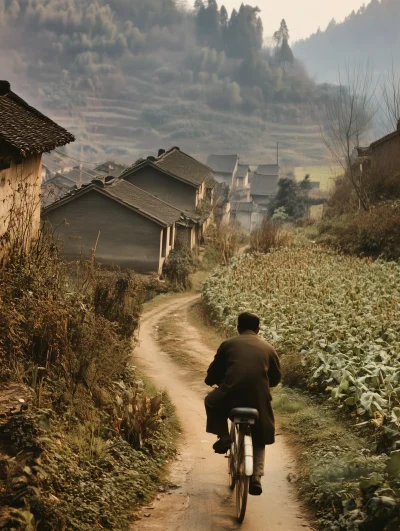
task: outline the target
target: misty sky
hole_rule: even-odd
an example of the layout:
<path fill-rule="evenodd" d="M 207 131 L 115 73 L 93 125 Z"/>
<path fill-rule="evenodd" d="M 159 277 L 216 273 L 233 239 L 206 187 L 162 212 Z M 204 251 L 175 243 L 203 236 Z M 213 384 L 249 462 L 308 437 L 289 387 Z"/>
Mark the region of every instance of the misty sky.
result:
<path fill-rule="evenodd" d="M 290 31 L 292 42 L 298 39 L 306 37 L 315 32 L 319 28 L 324 29 L 333 17 L 338 21 L 342 21 L 353 9 L 358 10 L 364 3 L 368 4 L 370 0 L 261 0 L 247 0 L 246 3 L 259 6 L 264 24 L 265 32 L 265 37 L 272 36 L 274 32 L 279 26 L 281 19 L 285 18 Z M 227 8 L 238 8 L 244 0 L 220 0 L 219 5 L 225 4 Z"/>

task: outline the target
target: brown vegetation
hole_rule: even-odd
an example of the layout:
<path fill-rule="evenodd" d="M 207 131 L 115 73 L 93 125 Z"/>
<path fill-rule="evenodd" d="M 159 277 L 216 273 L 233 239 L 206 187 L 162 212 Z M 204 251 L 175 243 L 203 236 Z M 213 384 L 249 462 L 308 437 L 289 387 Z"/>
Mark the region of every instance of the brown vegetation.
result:
<path fill-rule="evenodd" d="M 28 529 L 69 529 L 90 530 L 100 525 L 112 529 L 127 529 L 131 513 L 136 503 L 148 498 L 161 471 L 162 461 L 173 451 L 168 422 L 172 413 L 163 395 L 150 398 L 130 361 L 134 334 L 138 328 L 140 315 L 146 293 L 144 281 L 131 272 L 105 271 L 98 268 L 94 260 L 67 264 L 61 259 L 59 247 L 45 226 L 32 241 L 29 231 L 30 217 L 23 200 L 10 210 L 7 231 L 1 239 L 4 260 L 0 269 L 0 381 L 7 388 L 18 382 L 33 390 L 33 399 L 23 412 L 0 419 L 0 527 L 15 527 L 26 523 Z M 14 216 L 19 216 L 19 223 L 12 223 Z"/>
<path fill-rule="evenodd" d="M 288 245 L 290 241 L 290 236 L 280 223 L 274 221 L 269 218 L 265 217 L 262 221 L 261 225 L 253 231 L 251 235 L 250 246 L 251 251 L 266 253 L 274 249 Z"/>

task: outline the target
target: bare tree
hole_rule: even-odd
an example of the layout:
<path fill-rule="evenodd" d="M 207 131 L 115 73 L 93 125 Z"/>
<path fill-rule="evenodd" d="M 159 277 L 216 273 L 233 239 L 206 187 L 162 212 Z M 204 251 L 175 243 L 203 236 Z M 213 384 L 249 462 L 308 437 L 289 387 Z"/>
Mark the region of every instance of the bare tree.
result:
<path fill-rule="evenodd" d="M 353 154 L 354 150 L 359 147 L 362 140 L 370 128 L 376 112 L 376 85 L 373 80 L 373 72 L 369 63 L 365 66 L 359 63 L 354 65 L 347 63 L 342 71 L 339 70 L 338 79 L 338 85 L 331 90 L 326 102 L 326 122 L 320 127 L 322 138 L 336 163 L 340 165 L 343 169 L 345 177 L 349 180 L 357 196 L 360 209 L 369 210 L 369 198 L 362 181 L 362 173 L 359 167 L 354 163 Z"/>
<path fill-rule="evenodd" d="M 387 73 L 382 88 L 382 105 L 381 105 L 385 119 L 385 124 L 388 128 L 396 130 L 400 120 L 400 76 L 398 71 L 396 70 L 392 59 L 391 69 L 387 71 Z"/>

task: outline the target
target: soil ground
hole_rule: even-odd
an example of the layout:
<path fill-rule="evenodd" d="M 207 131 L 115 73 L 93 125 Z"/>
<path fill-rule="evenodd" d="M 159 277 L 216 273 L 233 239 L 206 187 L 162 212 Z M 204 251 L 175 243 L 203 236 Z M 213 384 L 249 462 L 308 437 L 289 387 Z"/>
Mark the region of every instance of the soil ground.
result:
<path fill-rule="evenodd" d="M 211 448 L 215 437 L 205 432 L 205 414 L 203 401 L 208 389 L 203 382 L 206 370 L 214 355 L 212 338 L 205 338 L 196 326 L 193 312 L 198 296 L 191 295 L 177 298 L 165 298 L 158 304 L 150 305 L 143 316 L 140 333 L 140 344 L 134 353 L 135 364 L 158 388 L 166 390 L 176 407 L 182 430 L 179 443 L 177 460 L 170 465 L 169 474 L 170 488 L 167 493 L 160 494 L 152 506 L 145 508 L 138 514 L 139 520 L 132 525 L 132 531 L 179 530 L 203 531 L 241 529 L 245 531 L 298 531 L 312 528 L 292 486 L 287 479 L 296 467 L 294 457 L 282 436 L 278 432 L 276 444 L 267 448 L 266 475 L 263 480 L 264 494 L 260 497 L 249 497 L 246 519 L 241 525 L 236 522 L 234 496 L 228 487 L 227 463 L 223 456 L 216 455 Z"/>

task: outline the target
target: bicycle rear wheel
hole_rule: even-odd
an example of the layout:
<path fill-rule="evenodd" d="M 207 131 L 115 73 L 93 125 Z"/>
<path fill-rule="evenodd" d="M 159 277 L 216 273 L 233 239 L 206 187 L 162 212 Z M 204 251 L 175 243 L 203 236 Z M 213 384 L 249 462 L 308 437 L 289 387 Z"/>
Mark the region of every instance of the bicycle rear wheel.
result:
<path fill-rule="evenodd" d="M 239 429 L 236 457 L 236 503 L 237 519 L 240 523 L 244 520 L 246 512 L 250 478 L 246 475 L 245 466 L 244 435 L 243 430 Z"/>

